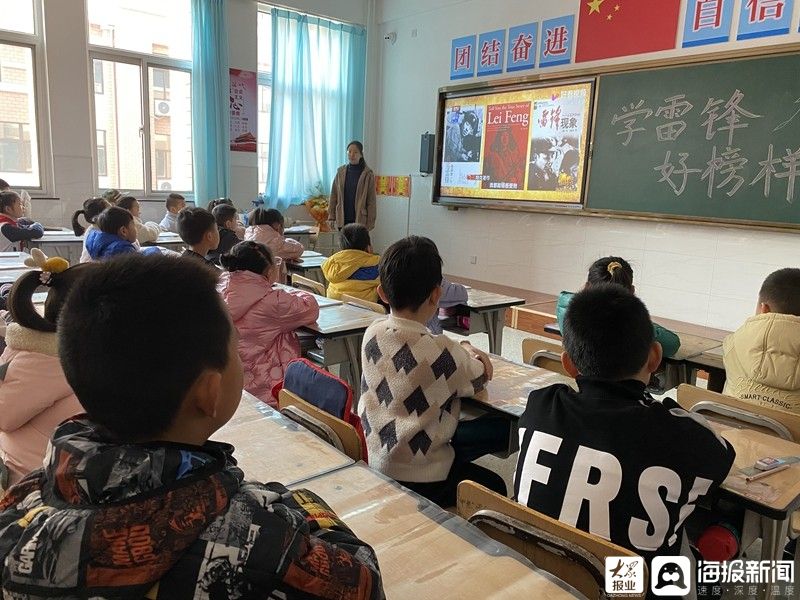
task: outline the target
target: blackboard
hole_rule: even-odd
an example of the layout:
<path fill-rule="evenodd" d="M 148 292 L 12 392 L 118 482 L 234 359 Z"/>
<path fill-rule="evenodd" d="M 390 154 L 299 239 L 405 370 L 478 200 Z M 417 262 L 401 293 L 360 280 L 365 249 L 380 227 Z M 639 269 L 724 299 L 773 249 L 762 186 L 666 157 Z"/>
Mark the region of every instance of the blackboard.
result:
<path fill-rule="evenodd" d="M 589 210 L 719 221 L 800 226 L 800 54 L 789 54 L 603 75 L 599 77 L 586 206 Z"/>

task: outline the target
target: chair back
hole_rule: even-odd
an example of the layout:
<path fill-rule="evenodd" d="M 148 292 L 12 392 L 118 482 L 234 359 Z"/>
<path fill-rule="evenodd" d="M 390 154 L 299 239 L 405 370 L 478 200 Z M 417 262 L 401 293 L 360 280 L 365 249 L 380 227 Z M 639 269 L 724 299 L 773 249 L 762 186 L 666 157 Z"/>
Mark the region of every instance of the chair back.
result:
<path fill-rule="evenodd" d="M 530 365 L 539 367 L 571 377 L 566 371 L 561 363 L 561 354 L 564 348 L 559 344 L 535 338 L 525 338 L 522 342 L 522 350 L 523 362 Z"/>
<path fill-rule="evenodd" d="M 292 286 L 324 297 L 326 293 L 324 285 L 318 282 L 294 273 L 291 276 L 291 282 Z"/>
<path fill-rule="evenodd" d="M 283 389 L 279 392 L 278 406 L 281 413 L 300 424 L 325 441 L 340 450 L 355 461 L 360 461 L 363 457 L 362 443 L 358 433 L 353 426 L 316 407 L 288 390 Z"/>
<path fill-rule="evenodd" d="M 384 306 L 378 303 L 369 301 L 346 294 L 342 294 L 341 301 L 351 304 L 367 309 L 380 314 L 386 314 L 386 310 Z"/>
<path fill-rule="evenodd" d="M 605 587 L 605 558 L 609 556 L 636 557 L 636 553 L 596 536 L 567 525 L 500 495 L 472 481 L 462 481 L 458 487 L 457 511 L 460 516 L 476 526 L 493 539 L 510 547 L 529 559 L 533 564 L 562 580 L 590 599 L 606 598 Z M 644 560 L 644 590 L 648 589 L 647 564 Z M 644 593 L 632 597 L 645 598 Z"/>
<path fill-rule="evenodd" d="M 736 398 L 687 384 L 680 384 L 677 389 L 677 402 L 681 407 L 690 412 L 709 415 L 716 420 L 741 425 L 788 440 L 800 443 L 800 415 L 763 406 L 743 401 Z"/>

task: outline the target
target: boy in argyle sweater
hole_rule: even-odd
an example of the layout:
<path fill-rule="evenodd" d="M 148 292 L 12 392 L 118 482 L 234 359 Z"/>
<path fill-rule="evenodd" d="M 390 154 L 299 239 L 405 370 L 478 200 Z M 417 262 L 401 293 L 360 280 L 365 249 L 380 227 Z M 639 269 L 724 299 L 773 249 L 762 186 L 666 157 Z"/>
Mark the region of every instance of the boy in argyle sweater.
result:
<path fill-rule="evenodd" d="M 442 262 L 434 243 L 427 238 L 412 236 L 394 243 L 382 256 L 379 266 L 380 283 L 377 294 L 391 307 L 391 314 L 385 319 L 374 322 L 366 331 L 362 348 L 363 375 L 359 412 L 365 432 L 371 466 L 442 506 L 454 506 L 458 482 L 470 478 L 506 496 L 505 482 L 498 475 L 471 462 L 480 456 L 508 447 L 509 423 L 501 417 L 484 416 L 474 420 L 459 422 L 461 397 L 475 395 L 492 376 L 492 366 L 488 355 L 466 342 L 459 343 L 443 335 L 433 335 L 424 325 L 436 313 L 441 293 Z"/>

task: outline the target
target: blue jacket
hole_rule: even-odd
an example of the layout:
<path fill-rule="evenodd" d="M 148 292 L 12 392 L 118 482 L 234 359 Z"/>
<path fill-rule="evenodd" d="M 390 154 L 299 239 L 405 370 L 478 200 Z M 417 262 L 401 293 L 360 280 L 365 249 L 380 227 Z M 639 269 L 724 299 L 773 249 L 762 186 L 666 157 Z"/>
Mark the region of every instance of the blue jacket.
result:
<path fill-rule="evenodd" d="M 94 260 L 104 259 L 116 255 L 137 252 L 135 245 L 115 234 L 109 234 L 93 228 L 87 235 L 85 245 L 90 257 Z"/>
<path fill-rule="evenodd" d="M 674 356 L 681 344 L 679 336 L 673 332 L 657 324 L 653 323 L 655 341 L 659 342 L 662 347 L 663 356 L 667 358 Z M 563 332 L 564 317 L 566 313 L 569 303 L 574 295 L 574 293 L 563 291 L 559 295 L 557 303 L 556 313 L 559 329 Z"/>

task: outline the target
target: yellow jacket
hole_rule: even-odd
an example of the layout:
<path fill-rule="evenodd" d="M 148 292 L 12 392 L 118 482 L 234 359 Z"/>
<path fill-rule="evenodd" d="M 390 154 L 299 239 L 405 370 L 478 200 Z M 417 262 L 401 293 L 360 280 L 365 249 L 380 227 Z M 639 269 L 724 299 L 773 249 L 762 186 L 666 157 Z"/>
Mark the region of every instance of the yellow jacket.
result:
<path fill-rule="evenodd" d="M 378 268 L 380 256 L 359 250 L 349 249 L 337 252 L 327 259 L 322 265 L 322 271 L 329 283 L 327 290 L 327 297 L 334 299 L 341 299 L 342 294 L 347 294 L 355 297 L 373 302 L 377 302 L 377 287 L 379 283 Z"/>
<path fill-rule="evenodd" d="M 767 313 L 748 318 L 738 330 L 726 338 L 723 344 L 723 359 L 727 378 L 724 393 L 754 404 L 793 412 L 800 413 L 800 317 L 776 313 Z"/>

